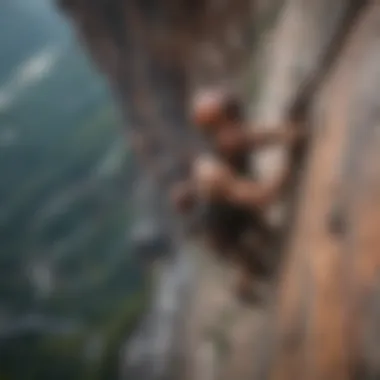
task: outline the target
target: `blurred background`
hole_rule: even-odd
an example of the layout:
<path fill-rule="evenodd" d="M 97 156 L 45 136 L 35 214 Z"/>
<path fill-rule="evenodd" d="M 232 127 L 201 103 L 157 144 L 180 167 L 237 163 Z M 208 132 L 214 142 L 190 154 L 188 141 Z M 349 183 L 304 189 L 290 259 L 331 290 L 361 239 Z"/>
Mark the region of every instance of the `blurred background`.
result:
<path fill-rule="evenodd" d="M 148 295 L 147 276 L 142 263 L 133 252 L 130 243 L 130 226 L 135 217 L 130 195 L 133 182 L 134 165 L 122 128 L 122 121 L 106 82 L 96 71 L 73 35 L 72 29 L 50 0 L 1 0 L 0 5 L 0 150 L 0 247 L 0 379 L 111 379 L 117 365 L 118 351 L 142 312 Z"/>

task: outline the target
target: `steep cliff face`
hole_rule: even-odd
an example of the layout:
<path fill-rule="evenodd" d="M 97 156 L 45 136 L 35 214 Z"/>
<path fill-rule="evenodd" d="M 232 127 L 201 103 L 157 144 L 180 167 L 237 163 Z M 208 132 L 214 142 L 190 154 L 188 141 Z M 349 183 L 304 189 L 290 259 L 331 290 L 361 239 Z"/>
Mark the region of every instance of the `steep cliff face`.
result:
<path fill-rule="evenodd" d="M 312 138 L 298 213 L 279 287 L 279 301 L 276 317 L 278 329 L 274 333 L 275 351 L 268 350 L 273 361 L 269 360 L 268 367 L 271 379 L 365 379 L 378 378 L 380 372 L 377 357 L 379 351 L 378 326 L 372 322 L 377 319 L 379 299 L 378 278 L 379 232 L 379 171 L 378 162 L 379 142 L 376 131 L 379 121 L 379 38 L 380 8 L 377 2 L 340 1 L 335 3 L 337 15 L 343 16 L 342 10 L 351 6 L 356 7 L 356 15 L 351 21 L 342 48 L 318 92 L 307 117 L 308 124 L 312 131 Z M 323 20 L 333 21 L 331 3 L 316 2 L 324 16 Z M 304 23 L 300 17 L 297 25 L 304 30 L 310 30 L 310 22 Z M 321 47 L 327 29 L 313 40 Z M 302 51 L 302 38 L 294 46 L 295 51 Z M 306 64 L 304 75 L 308 72 Z"/>
<path fill-rule="evenodd" d="M 136 228 L 137 250 L 146 247 L 146 241 L 150 240 L 153 246 L 165 236 L 171 237 L 161 249 L 165 254 L 158 265 L 153 302 L 139 328 L 126 344 L 122 372 L 125 378 L 159 379 L 182 378 L 192 364 L 189 360 L 187 336 L 191 299 L 197 279 L 193 272 L 195 268 L 176 218 L 172 214 L 167 198 L 168 187 L 177 179 L 184 175 L 189 157 L 202 147 L 200 139 L 189 127 L 187 119 L 187 99 L 193 87 L 200 83 L 209 83 L 237 79 L 246 63 L 251 26 L 251 2 L 247 0 L 232 1 L 175 0 L 148 1 L 96 0 L 61 0 L 58 5 L 72 22 L 79 38 L 101 72 L 105 74 L 112 86 L 125 117 L 126 142 L 132 145 L 138 160 L 139 172 L 135 185 L 135 201 L 140 219 Z M 144 241 L 145 246 L 138 245 Z"/>

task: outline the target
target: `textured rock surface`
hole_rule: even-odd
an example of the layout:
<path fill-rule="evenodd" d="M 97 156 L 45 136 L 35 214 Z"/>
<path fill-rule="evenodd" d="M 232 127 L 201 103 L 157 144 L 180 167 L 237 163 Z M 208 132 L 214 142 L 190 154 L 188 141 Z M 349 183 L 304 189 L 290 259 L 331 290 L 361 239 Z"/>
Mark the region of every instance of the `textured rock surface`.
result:
<path fill-rule="evenodd" d="M 299 208 L 287 258 L 279 285 L 279 305 L 276 311 L 277 329 L 275 336 L 276 349 L 274 359 L 270 364 L 272 379 L 370 379 L 378 376 L 376 328 L 370 321 L 376 318 L 378 298 L 376 276 L 378 257 L 378 186 L 379 174 L 377 162 L 373 160 L 379 149 L 376 133 L 378 118 L 379 44 L 379 25 L 380 9 L 378 4 L 370 4 L 361 14 L 346 42 L 344 49 L 316 99 L 314 111 L 309 117 L 313 133 Z M 335 204 L 346 220 L 347 227 L 341 236 L 335 236 L 329 232 L 329 217 Z"/>

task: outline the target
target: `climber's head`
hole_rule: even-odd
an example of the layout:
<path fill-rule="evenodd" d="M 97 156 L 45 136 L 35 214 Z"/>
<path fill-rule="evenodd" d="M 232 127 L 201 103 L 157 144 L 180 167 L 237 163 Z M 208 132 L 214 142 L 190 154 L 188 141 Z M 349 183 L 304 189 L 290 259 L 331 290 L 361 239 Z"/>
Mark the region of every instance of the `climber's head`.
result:
<path fill-rule="evenodd" d="M 214 134 L 227 123 L 235 122 L 241 120 L 241 106 L 238 97 L 231 91 L 219 88 L 200 90 L 195 96 L 192 103 L 191 112 L 192 120 L 197 128 L 203 133 L 210 134 Z"/>

